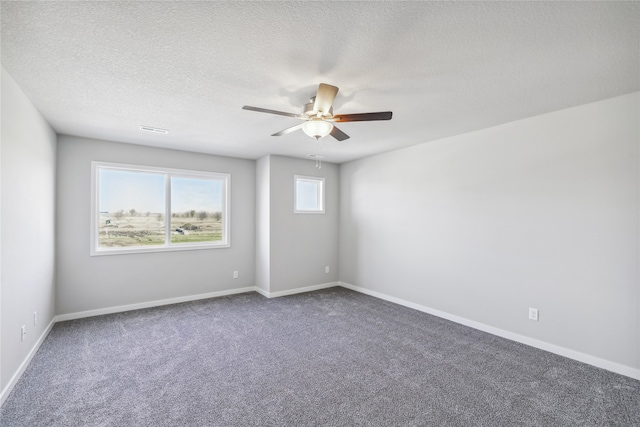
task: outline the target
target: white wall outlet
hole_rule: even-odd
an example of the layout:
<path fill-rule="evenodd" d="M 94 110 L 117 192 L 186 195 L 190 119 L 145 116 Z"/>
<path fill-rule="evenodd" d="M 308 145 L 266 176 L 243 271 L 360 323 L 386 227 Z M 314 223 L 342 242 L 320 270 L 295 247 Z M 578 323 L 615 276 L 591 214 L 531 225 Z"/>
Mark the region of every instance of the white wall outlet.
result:
<path fill-rule="evenodd" d="M 534 321 L 538 321 L 539 317 L 538 309 L 536 308 L 531 308 L 530 306 L 529 311 L 529 319 Z"/>
<path fill-rule="evenodd" d="M 325 273 L 328 274 L 330 273 L 330 268 L 331 267 L 327 266 L 325 268 Z"/>
<path fill-rule="evenodd" d="M 21 328 L 21 342 L 23 342 L 26 334 L 26 325 L 23 325 Z"/>
<path fill-rule="evenodd" d="M 236 279 L 239 277 L 239 273 L 238 271 L 234 271 L 233 274 L 233 278 Z"/>
<path fill-rule="evenodd" d="M 33 326 L 37 326 L 37 311 L 34 311 L 33 318 Z"/>

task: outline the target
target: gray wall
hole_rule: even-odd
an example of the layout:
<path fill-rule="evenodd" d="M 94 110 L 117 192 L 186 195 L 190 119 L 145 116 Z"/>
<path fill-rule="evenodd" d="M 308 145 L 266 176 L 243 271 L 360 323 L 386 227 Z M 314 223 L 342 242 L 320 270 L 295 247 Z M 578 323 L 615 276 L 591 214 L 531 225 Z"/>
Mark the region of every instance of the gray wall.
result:
<path fill-rule="evenodd" d="M 338 205 L 339 195 L 338 166 L 330 163 L 323 163 L 322 169 L 316 169 L 314 161 L 277 156 L 270 156 L 271 199 L 271 292 L 276 292 L 337 281 L 339 276 L 338 261 L 338 250 L 339 212 Z M 325 214 L 294 214 L 294 178 L 295 174 L 325 178 Z M 332 271 L 328 274 L 324 273 L 327 265 Z"/>
<path fill-rule="evenodd" d="M 54 317 L 55 290 L 54 277 L 54 241 L 56 138 L 54 132 L 9 75 L 2 67 L 1 76 L 1 182 L 0 285 L 0 309 L 1 329 L 0 352 L 0 389 L 4 390 Z M 27 334 L 24 343 L 20 339 L 20 327 L 26 324 Z M 38 323 L 34 328 L 33 319 L 34 310 L 38 312 Z"/>
<path fill-rule="evenodd" d="M 257 285 L 270 292 L 283 292 L 299 288 L 330 283 L 338 280 L 338 220 L 339 180 L 338 166 L 330 163 L 323 164 L 322 169 L 316 169 L 315 161 L 270 155 L 257 161 L 258 191 L 259 206 L 258 213 L 258 276 Z M 325 177 L 325 214 L 294 214 L 294 175 Z M 330 266 L 330 274 L 325 273 L 325 266 Z"/>
<path fill-rule="evenodd" d="M 631 367 L 640 369 L 639 214 L 639 93 L 627 95 L 408 148 L 341 165 L 340 277 L 341 281 L 518 334 Z M 540 322 L 528 321 L 528 306 L 540 309 Z"/>
<path fill-rule="evenodd" d="M 71 313 L 235 289 L 254 285 L 255 273 L 255 161 L 222 157 L 66 136 L 59 136 L 58 143 L 57 231 L 57 289 L 56 308 L 57 314 Z M 91 164 L 93 160 L 101 161 L 227 173 L 231 173 L 231 236 L 231 248 L 102 256 L 89 257 L 90 242 Z M 239 279 L 233 279 L 233 270 L 239 270 Z"/>
<path fill-rule="evenodd" d="M 268 292 L 270 287 L 270 208 L 270 156 L 268 155 L 256 161 L 256 275 L 255 286 L 263 290 Z"/>

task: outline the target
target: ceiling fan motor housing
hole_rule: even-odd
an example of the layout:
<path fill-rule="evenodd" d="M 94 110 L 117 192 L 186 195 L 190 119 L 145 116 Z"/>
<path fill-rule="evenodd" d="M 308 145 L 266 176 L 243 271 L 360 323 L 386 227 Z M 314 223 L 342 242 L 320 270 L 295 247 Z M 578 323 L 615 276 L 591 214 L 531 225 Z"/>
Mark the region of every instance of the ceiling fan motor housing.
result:
<path fill-rule="evenodd" d="M 320 113 L 322 118 L 329 118 L 333 117 L 333 108 L 331 107 L 328 112 L 324 112 L 316 111 L 314 109 L 315 101 L 315 97 L 314 97 L 312 98 L 311 98 L 310 102 L 304 105 L 302 114 L 307 117 L 314 117 L 318 116 L 318 113 Z"/>

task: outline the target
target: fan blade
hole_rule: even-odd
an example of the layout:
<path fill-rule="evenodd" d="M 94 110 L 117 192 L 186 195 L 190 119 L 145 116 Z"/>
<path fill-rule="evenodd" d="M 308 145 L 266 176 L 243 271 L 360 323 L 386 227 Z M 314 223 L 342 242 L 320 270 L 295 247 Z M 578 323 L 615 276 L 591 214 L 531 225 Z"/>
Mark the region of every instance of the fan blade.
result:
<path fill-rule="evenodd" d="M 332 106 L 334 100 L 338 92 L 338 87 L 332 86 L 327 84 L 321 83 L 318 88 L 317 94 L 315 100 L 314 107 L 314 111 L 323 113 L 328 114 Z"/>
<path fill-rule="evenodd" d="M 281 136 L 292 132 L 302 128 L 302 125 L 305 123 L 302 123 L 289 128 L 283 130 L 279 132 L 273 134 L 270 136 Z"/>
<path fill-rule="evenodd" d="M 390 120 L 392 117 L 392 112 L 388 111 L 388 112 L 363 113 L 357 114 L 346 114 L 336 115 L 333 117 L 333 121 L 338 122 L 370 121 L 385 120 Z"/>
<path fill-rule="evenodd" d="M 349 137 L 348 135 L 339 129 L 334 125 L 332 130 L 329 134 L 336 139 L 336 140 L 341 141 L 348 139 Z"/>
<path fill-rule="evenodd" d="M 301 118 L 300 115 L 292 113 L 283 112 L 274 110 L 266 109 L 258 107 L 248 106 L 244 105 L 241 109 L 247 110 L 266 113 L 285 116 L 289 117 L 300 118 Z"/>

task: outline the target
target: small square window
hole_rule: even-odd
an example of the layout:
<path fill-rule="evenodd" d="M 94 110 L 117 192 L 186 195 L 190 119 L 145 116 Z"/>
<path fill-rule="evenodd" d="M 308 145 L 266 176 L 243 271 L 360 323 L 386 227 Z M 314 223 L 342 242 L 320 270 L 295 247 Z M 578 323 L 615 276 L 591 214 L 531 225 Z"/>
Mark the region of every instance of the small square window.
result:
<path fill-rule="evenodd" d="M 294 204 L 294 213 L 324 213 L 324 178 L 295 175 Z"/>

